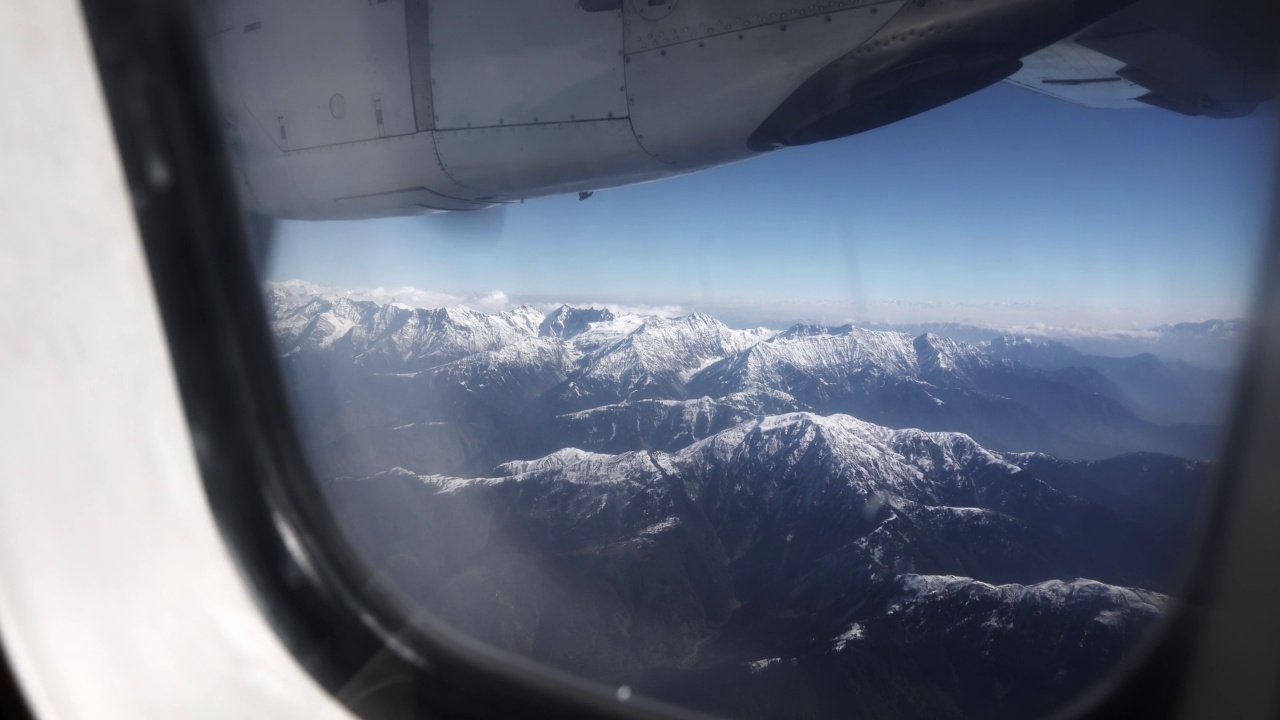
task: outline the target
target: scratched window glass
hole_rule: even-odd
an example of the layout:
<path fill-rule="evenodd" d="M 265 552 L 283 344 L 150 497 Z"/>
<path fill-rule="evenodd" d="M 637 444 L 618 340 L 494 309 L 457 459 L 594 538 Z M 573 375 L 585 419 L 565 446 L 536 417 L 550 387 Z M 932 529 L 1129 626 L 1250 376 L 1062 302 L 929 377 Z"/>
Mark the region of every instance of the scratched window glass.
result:
<path fill-rule="evenodd" d="M 1251 28 L 1245 0 L 1189 23 L 1158 2 L 851 0 L 330 1 L 303 10 L 287 0 L 207 0 L 197 5 L 230 156 L 262 253 L 265 302 L 302 444 L 343 531 L 370 569 L 426 615 L 502 652 L 592 680 L 622 701 L 639 696 L 730 717 L 1038 717 L 1077 701 L 1139 651 L 1179 599 L 1215 480 L 1267 217 L 1275 146 L 1275 43 Z"/>

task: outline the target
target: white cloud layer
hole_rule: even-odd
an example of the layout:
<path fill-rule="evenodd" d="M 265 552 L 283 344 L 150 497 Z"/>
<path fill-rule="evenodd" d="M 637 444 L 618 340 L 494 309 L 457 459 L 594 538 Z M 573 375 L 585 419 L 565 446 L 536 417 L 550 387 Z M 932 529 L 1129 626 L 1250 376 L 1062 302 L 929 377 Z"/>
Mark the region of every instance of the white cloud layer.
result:
<path fill-rule="evenodd" d="M 382 287 L 366 288 L 333 288 L 299 280 L 268 283 L 268 287 L 301 298 L 309 298 L 323 295 L 345 297 L 355 300 L 368 300 L 383 304 L 398 304 L 410 307 L 431 309 L 445 307 L 465 307 L 487 313 L 501 312 L 514 306 L 507 294 L 501 290 L 495 290 L 482 294 L 459 294 L 411 287 L 387 288 Z"/>

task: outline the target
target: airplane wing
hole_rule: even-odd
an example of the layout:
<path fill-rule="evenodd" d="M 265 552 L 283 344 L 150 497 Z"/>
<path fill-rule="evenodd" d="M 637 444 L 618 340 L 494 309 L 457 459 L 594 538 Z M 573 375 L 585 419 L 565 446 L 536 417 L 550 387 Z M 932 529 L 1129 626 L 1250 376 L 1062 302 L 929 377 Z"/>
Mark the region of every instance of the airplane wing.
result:
<path fill-rule="evenodd" d="M 1249 114 L 1280 91 L 1280 43 L 1275 43 L 1276 5 L 1255 0 L 1180 2 L 1173 0 L 1144 0 L 1044 49 L 1024 58 L 1022 69 L 1007 79 L 1006 83 L 1086 107 L 1109 109 L 1158 107 L 1189 115 L 1235 117 Z"/>

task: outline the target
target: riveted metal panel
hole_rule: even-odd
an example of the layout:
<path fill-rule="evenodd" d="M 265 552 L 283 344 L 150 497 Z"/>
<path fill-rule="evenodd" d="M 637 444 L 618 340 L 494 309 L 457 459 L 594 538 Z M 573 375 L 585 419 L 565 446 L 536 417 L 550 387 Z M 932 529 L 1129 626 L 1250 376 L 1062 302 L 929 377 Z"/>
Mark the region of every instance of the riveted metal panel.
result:
<path fill-rule="evenodd" d="M 252 6 L 256 11 L 216 39 L 236 60 L 234 87 L 246 111 L 281 150 L 293 150 L 416 132 L 407 48 L 405 0 L 321 0 L 307 4 L 305 10 L 286 0 L 265 0 Z"/>
<path fill-rule="evenodd" d="M 628 93 L 632 102 L 631 121 L 640 144 L 656 158 L 687 168 L 715 165 L 752 155 L 746 144 L 748 137 L 803 81 L 828 64 L 861 45 L 891 18 L 905 3 L 896 1 L 813 16 L 680 43 L 627 56 Z M 672 17 L 693 3 L 681 3 Z"/>
<path fill-rule="evenodd" d="M 626 116 L 622 47 L 622 11 L 588 12 L 572 0 L 430 0 L 432 93 L 436 128 L 447 129 L 618 118 Z"/>
<path fill-rule="evenodd" d="M 681 3 L 671 2 L 663 13 L 642 12 L 640 7 L 632 3 L 626 3 L 626 32 L 625 49 L 628 54 L 714 36 L 796 19 L 880 4 L 880 0 L 826 0 L 820 3 L 808 0 L 688 0 Z"/>
<path fill-rule="evenodd" d="M 514 199 L 611 187 L 669 176 L 672 168 L 648 156 L 638 145 L 626 120 L 597 121 L 480 128 L 435 132 L 438 156 L 452 179 L 466 186 L 463 196 L 473 198 Z"/>
<path fill-rule="evenodd" d="M 466 210 L 485 205 L 463 195 L 467 190 L 452 179 L 439 162 L 433 132 L 421 132 L 364 141 L 323 146 L 285 153 L 256 155 L 256 161 L 244 165 L 243 173 L 251 192 L 251 205 L 256 211 L 282 218 L 311 219 L 348 219 L 419 214 L 435 210 Z"/>

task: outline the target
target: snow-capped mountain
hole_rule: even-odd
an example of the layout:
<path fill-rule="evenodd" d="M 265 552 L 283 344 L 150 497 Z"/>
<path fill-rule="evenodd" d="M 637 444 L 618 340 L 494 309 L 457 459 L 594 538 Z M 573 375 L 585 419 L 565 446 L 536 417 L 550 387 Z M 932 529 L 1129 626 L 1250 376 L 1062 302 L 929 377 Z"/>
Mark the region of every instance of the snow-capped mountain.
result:
<path fill-rule="evenodd" d="M 539 328 L 539 334 L 544 337 L 571 338 L 590 330 L 593 325 L 606 326 L 618 318 L 613 312 L 604 308 L 574 308 L 567 305 L 562 305 L 546 315 Z"/>
<path fill-rule="evenodd" d="M 673 319 L 616 314 L 604 309 L 557 307 L 548 316 L 527 306 L 491 315 L 463 308 L 425 309 L 312 294 L 315 290 L 271 293 L 277 339 L 305 421 L 325 449 L 320 454 L 337 458 L 333 474 L 367 474 L 392 463 L 423 472 L 474 472 L 517 455 L 540 455 L 572 442 L 589 449 L 675 448 L 747 417 L 793 411 L 849 414 L 887 426 L 962 431 L 1001 451 L 1038 451 L 1064 457 L 1093 458 L 1140 450 L 1204 457 L 1210 450 L 1211 432 L 1198 426 L 1161 426 L 1138 417 L 1114 383 L 1090 368 L 1040 369 L 1002 355 L 1004 348 L 974 346 L 929 334 L 918 336 L 853 327 L 797 326 L 773 336 L 763 330 L 734 330 L 701 313 Z M 349 438 L 386 447 L 411 447 L 405 437 L 452 437 L 456 428 L 422 425 L 428 422 L 467 422 L 482 428 L 464 448 L 400 456 L 351 452 Z M 700 420 L 694 407 L 718 409 L 716 421 Z M 395 381 L 387 375 L 416 376 L 412 381 Z M 669 404 L 695 401 L 685 409 Z"/>
<path fill-rule="evenodd" d="M 762 331 L 731 329 L 707 315 L 695 313 L 685 317 L 673 319 L 650 317 L 615 342 L 587 356 L 582 367 L 555 395 L 551 402 L 558 411 L 574 411 L 627 400 L 662 399 L 682 399 L 686 397 L 685 384 L 693 373 L 709 364 L 757 343 L 762 337 Z M 592 332 L 588 331 L 574 337 L 583 338 Z M 589 347 L 579 344 L 583 350 L 590 351 Z"/>
<path fill-rule="evenodd" d="M 458 306 L 431 310 L 341 298 L 331 300 L 315 298 L 300 306 L 276 305 L 272 319 L 280 349 L 287 355 L 305 350 L 327 350 L 337 357 L 374 372 L 412 372 L 478 352 L 496 350 L 524 339 L 538 336 L 543 314 L 526 306 L 496 314 L 486 314 Z"/>
<path fill-rule="evenodd" d="M 399 470 L 331 483 L 335 505 L 360 548 L 426 608 L 485 641 L 585 676 L 691 702 L 721 713 L 734 707 L 720 692 L 696 692 L 692 678 L 741 676 L 741 683 L 792 684 L 798 668 L 859 666 L 878 661 L 903 671 L 894 692 L 848 679 L 837 695 L 871 693 L 873 706 L 924 698 L 922 707 L 936 709 L 956 700 L 929 678 L 923 655 L 936 650 L 950 661 L 985 664 L 995 677 L 1046 691 L 1021 700 L 1020 708 L 1043 708 L 1065 688 L 1083 688 L 1135 642 L 1166 602 L 1163 595 L 1126 586 L 1169 587 L 1177 568 L 1158 529 L 1144 520 L 1070 495 L 1017 463 L 1028 460 L 989 451 L 962 434 L 887 429 L 849 417 L 793 413 L 742 422 L 675 452 L 637 451 L 609 454 L 566 448 L 533 460 L 507 462 L 480 478 L 421 475 Z M 1016 647 L 1023 661 L 991 668 L 991 652 L 1003 657 Z M 959 703 L 964 711 L 980 709 L 990 694 L 977 693 L 983 699 Z M 1109 654 L 1089 664 L 1085 652 L 1101 647 Z M 772 658 L 789 659 L 777 667 L 751 665 Z M 412 528 L 411 535 L 387 535 L 388 527 Z M 1057 482 L 1071 482 L 1072 473 L 1060 466 Z"/>
<path fill-rule="evenodd" d="M 1014 337 L 973 344 L 934 334 L 801 325 L 779 332 L 733 329 L 705 314 L 663 318 L 568 306 L 486 313 L 456 305 L 432 309 L 298 283 L 272 287 L 267 301 L 303 441 L 345 530 L 371 566 L 422 607 L 483 642 L 582 675 L 710 712 L 748 717 L 805 716 L 1019 717 L 1047 712 L 1074 698 L 1136 646 L 1175 591 L 1208 485 L 1208 428 L 1157 424 L 1141 417 L 1153 395 L 1174 386 L 1158 360 L 1097 358 Z M 1192 386 L 1198 376 L 1174 370 L 1175 381 Z"/>

